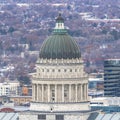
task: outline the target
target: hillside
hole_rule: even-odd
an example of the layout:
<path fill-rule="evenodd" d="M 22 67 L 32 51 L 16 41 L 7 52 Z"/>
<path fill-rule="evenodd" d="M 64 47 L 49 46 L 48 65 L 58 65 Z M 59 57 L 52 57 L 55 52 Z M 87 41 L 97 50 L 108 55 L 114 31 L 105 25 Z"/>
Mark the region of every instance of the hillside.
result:
<path fill-rule="evenodd" d="M 98 72 L 103 70 L 103 63 L 104 59 L 109 58 L 120 58 L 120 53 L 119 55 L 120 49 L 119 50 L 120 42 L 120 10 L 119 6 L 120 2 L 119 0 L 78 0 L 71 0 L 61 1 L 55 0 L 54 2 L 51 0 L 45 0 L 44 2 L 41 0 L 33 0 L 29 1 L 29 3 L 25 0 L 18 1 L 16 0 L 6 1 L 1 0 L 0 3 L 0 64 L 1 70 L 0 72 L 1 80 L 4 80 L 4 78 L 14 79 L 18 78 L 22 76 L 29 76 L 28 74 L 35 71 L 34 66 L 39 53 L 38 52 L 43 41 L 47 36 L 51 34 L 54 27 L 55 18 L 60 11 L 65 19 L 65 25 L 68 30 L 70 35 L 74 37 L 75 40 L 79 43 L 82 54 L 82 57 L 85 62 L 86 69 L 85 70 L 90 73 L 93 72 Z"/>

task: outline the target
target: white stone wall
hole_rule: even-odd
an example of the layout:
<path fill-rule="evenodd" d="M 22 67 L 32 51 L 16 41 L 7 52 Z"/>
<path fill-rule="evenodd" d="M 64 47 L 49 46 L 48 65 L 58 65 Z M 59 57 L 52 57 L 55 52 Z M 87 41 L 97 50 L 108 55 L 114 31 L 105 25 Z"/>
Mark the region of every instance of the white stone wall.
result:
<path fill-rule="evenodd" d="M 38 120 L 38 116 L 37 115 L 28 113 L 29 114 L 24 114 L 24 111 L 23 113 L 19 113 L 19 120 Z"/>
<path fill-rule="evenodd" d="M 53 112 L 62 111 L 64 112 L 65 110 L 66 112 L 71 111 L 77 111 L 90 110 L 89 102 L 85 102 L 87 103 L 68 103 L 64 104 L 60 103 L 59 104 L 53 103 L 55 104 L 50 103 L 52 104 L 48 103 L 50 104 L 40 103 L 31 103 L 31 105 L 30 110 L 35 111 L 47 111 L 51 112 L 55 111 Z"/>
<path fill-rule="evenodd" d="M 89 113 L 85 114 L 87 113 L 83 114 L 81 113 L 73 114 L 75 113 L 71 114 L 72 113 L 68 114 L 70 113 L 66 114 L 61 114 L 61 115 L 64 115 L 64 120 L 87 120 L 87 118 L 88 118 L 90 114 Z M 20 115 L 19 113 L 19 120 L 38 120 L 38 114 L 32 114 L 28 113 L 28 114 L 21 113 Z M 56 114 L 51 114 L 53 113 L 49 114 L 46 115 L 46 120 L 56 120 L 55 117 Z M 58 114 L 56 115 L 60 115 L 60 114 Z M 41 114 L 41 113 L 40 112 L 40 114 Z"/>
<path fill-rule="evenodd" d="M 45 61 L 40 62 L 39 60 L 36 66 L 36 73 L 34 74 L 33 75 L 34 78 L 74 78 L 87 77 L 87 75 L 84 70 L 84 68 L 83 61 L 80 59 L 74 59 L 72 60 L 67 60 L 69 61 L 63 60 L 63 63 L 61 59 L 61 63 L 59 60 L 55 61 L 55 60 L 52 61 L 48 60 L 47 62 L 47 59 L 45 63 Z"/>
<path fill-rule="evenodd" d="M 47 115 L 46 118 L 46 120 L 55 120 L 55 115 Z"/>
<path fill-rule="evenodd" d="M 87 118 L 88 118 L 90 114 L 82 114 L 78 115 L 72 114 L 74 115 L 70 114 L 72 115 L 65 115 L 64 120 L 87 120 Z"/>
<path fill-rule="evenodd" d="M 3 82 L 5 83 L 0 83 L 0 96 L 5 95 L 18 95 L 18 88 L 20 85 L 20 83 L 18 82 Z"/>
<path fill-rule="evenodd" d="M 76 105 L 77 102 L 85 102 L 89 101 L 88 98 L 88 76 L 85 72 L 84 69 L 84 65 L 82 60 L 80 59 L 57 59 L 54 60 L 50 59 L 38 59 L 36 66 L 36 72 L 33 76 L 32 84 L 33 88 L 32 87 L 33 91 L 32 97 L 33 95 L 33 101 L 36 102 L 48 103 L 48 107 L 50 102 L 61 103 L 61 102 L 68 103 L 73 103 Z M 32 107 L 33 105 L 31 104 L 32 110 L 37 108 Z M 69 107 L 66 107 L 66 111 L 69 110 Z M 52 96 L 52 92 L 54 95 L 55 96 Z M 47 108 L 46 106 L 46 110 L 48 110 Z M 83 108 L 86 108 L 86 104 L 85 107 Z M 75 108 L 74 105 L 73 108 Z M 38 107 L 37 109 L 39 109 Z M 80 108 L 79 110 L 81 110 Z M 54 91 L 54 94 L 53 92 Z M 39 107 L 39 104 L 38 105 Z M 64 109 L 64 106 L 63 107 Z M 59 110 L 59 107 L 58 108 Z"/>
<path fill-rule="evenodd" d="M 32 102 L 29 110 L 39 112 L 37 111 L 54 112 L 59 112 L 59 111 L 64 113 L 65 112 L 73 111 L 74 112 L 79 111 L 83 111 L 90 110 L 88 99 L 88 76 L 85 72 L 84 69 L 84 65 L 82 60 L 80 59 L 65 59 L 60 60 L 58 59 L 54 60 L 40 59 L 37 61 L 36 68 L 36 72 L 37 73 L 33 74 L 32 86 L 33 84 L 33 102 Z M 65 120 L 69 120 L 71 116 L 71 120 L 85 120 L 87 119 L 83 119 L 81 115 L 75 114 L 76 115 L 72 114 L 69 116 L 69 115 L 65 117 Z M 50 119 L 54 120 L 54 116 L 47 115 L 46 119 L 50 120 Z M 53 91 L 55 95 L 54 94 L 55 98 L 54 101 L 51 101 L 51 95 Z M 65 90 L 67 91 L 67 95 L 65 99 L 65 96 Z"/>

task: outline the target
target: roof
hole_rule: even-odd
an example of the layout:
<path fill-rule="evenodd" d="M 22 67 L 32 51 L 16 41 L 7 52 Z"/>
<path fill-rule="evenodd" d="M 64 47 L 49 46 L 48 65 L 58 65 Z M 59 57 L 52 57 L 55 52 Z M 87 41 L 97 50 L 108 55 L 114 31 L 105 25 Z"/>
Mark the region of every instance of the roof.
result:
<path fill-rule="evenodd" d="M 0 115 L 0 120 L 17 120 L 18 118 L 18 113 L 13 113 L 15 112 L 11 113 L 7 113 L 1 112 Z"/>
<path fill-rule="evenodd" d="M 39 57 L 45 59 L 65 59 L 80 58 L 81 56 L 80 50 L 77 43 L 76 42 L 67 32 L 67 31 L 64 27 L 63 18 L 61 16 L 60 14 L 56 20 L 56 26 L 57 26 L 54 30 L 51 36 L 46 39 L 43 43 L 41 48 L 40 51 Z M 62 23 L 59 23 L 58 20 L 63 21 Z"/>
<path fill-rule="evenodd" d="M 65 59 L 70 58 L 68 59 L 75 58 L 80 58 L 80 53 L 79 49 L 77 45 L 68 34 L 60 34 L 62 35 L 56 34 L 54 34 L 46 40 L 43 44 L 40 51 L 40 58 L 54 59 L 58 58 L 56 59 L 63 59 L 61 58 Z"/>
<path fill-rule="evenodd" d="M 119 120 L 120 118 L 120 113 L 111 113 L 105 114 L 107 113 L 104 114 L 102 113 L 98 115 L 95 120 Z"/>
<path fill-rule="evenodd" d="M 56 22 L 64 22 L 64 20 L 61 15 L 61 14 L 60 12 L 57 18 L 56 17 Z"/>
<path fill-rule="evenodd" d="M 89 78 L 89 81 L 96 82 L 101 82 L 102 81 L 103 83 L 104 79 L 102 78 Z"/>
<path fill-rule="evenodd" d="M 14 112 L 12 111 L 18 112 L 25 111 L 29 110 L 29 107 L 27 106 L 0 106 L 0 112 Z M 0 120 L 1 120 L 1 119 L 0 118 Z"/>

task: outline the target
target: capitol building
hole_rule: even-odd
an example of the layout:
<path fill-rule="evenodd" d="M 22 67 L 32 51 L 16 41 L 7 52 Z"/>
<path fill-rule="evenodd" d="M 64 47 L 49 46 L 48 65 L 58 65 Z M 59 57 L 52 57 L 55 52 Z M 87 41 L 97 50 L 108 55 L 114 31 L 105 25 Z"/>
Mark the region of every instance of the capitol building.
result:
<path fill-rule="evenodd" d="M 56 19 L 56 24 L 52 34 L 44 41 L 40 49 L 39 56 L 36 63 L 36 71 L 32 76 L 32 101 L 30 105 L 30 109 L 29 111 L 21 112 L 19 116 L 19 120 L 87 120 L 90 114 L 90 110 L 88 94 L 88 75 L 84 70 L 84 63 L 81 57 L 81 53 L 78 45 L 74 39 L 67 33 L 67 31 L 64 26 L 64 20 L 60 13 L 59 15 Z"/>

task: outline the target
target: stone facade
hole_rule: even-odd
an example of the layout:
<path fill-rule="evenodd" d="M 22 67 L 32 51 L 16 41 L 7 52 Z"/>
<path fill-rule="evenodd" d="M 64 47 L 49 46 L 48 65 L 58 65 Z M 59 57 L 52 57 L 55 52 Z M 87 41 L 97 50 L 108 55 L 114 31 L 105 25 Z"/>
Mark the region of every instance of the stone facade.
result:
<path fill-rule="evenodd" d="M 61 114 L 63 113 L 56 113 L 58 114 L 54 113 L 49 113 L 45 114 L 39 113 L 41 114 L 32 112 L 28 113 L 29 112 L 25 113 L 20 113 L 19 116 L 20 116 L 19 119 L 22 120 L 87 120 L 88 116 L 89 118 L 90 113 L 67 113 Z M 44 116 L 44 119 L 40 119 L 39 116 Z M 61 117 L 61 119 L 57 118 L 57 116 Z"/>
<path fill-rule="evenodd" d="M 64 21 L 60 14 L 56 22 L 56 26 L 54 30 L 53 36 L 46 40 L 41 48 L 40 52 L 39 57 L 36 64 L 36 71 L 37 72 L 32 75 L 32 101 L 30 107 L 30 112 L 22 113 L 20 115 L 20 120 L 73 120 L 87 120 L 90 111 L 88 93 L 88 75 L 85 73 L 84 68 L 84 64 L 81 57 L 81 54 L 78 47 L 76 43 L 67 33 L 64 26 Z"/>
<path fill-rule="evenodd" d="M 68 111 L 70 110 L 70 106 L 74 106 L 71 108 L 76 108 L 72 111 L 77 110 L 77 111 L 81 110 L 81 105 L 83 110 L 89 110 L 88 101 L 89 101 L 88 96 L 88 77 L 86 73 L 84 71 L 83 62 L 81 59 L 65 60 L 40 60 L 40 58 L 37 62 L 36 67 L 36 71 L 38 71 L 34 74 L 33 75 L 32 87 L 33 91 L 32 101 L 31 105 L 30 110 L 40 110 L 44 109 L 44 111 L 49 111 L 53 108 L 50 108 L 51 104 L 53 104 L 54 108 L 57 108 L 53 110 L 55 111 L 59 111 L 57 110 L 63 111 L 61 110 Z"/>
<path fill-rule="evenodd" d="M 90 109 L 89 104 L 88 102 L 81 102 L 79 103 L 31 103 L 31 107 L 30 110 L 33 111 L 42 111 L 49 112 L 47 111 L 52 112 L 60 112 L 64 111 L 65 112 L 69 112 L 70 110 L 70 112 L 74 111 L 72 112 L 77 111 L 82 111 L 89 110 Z"/>

